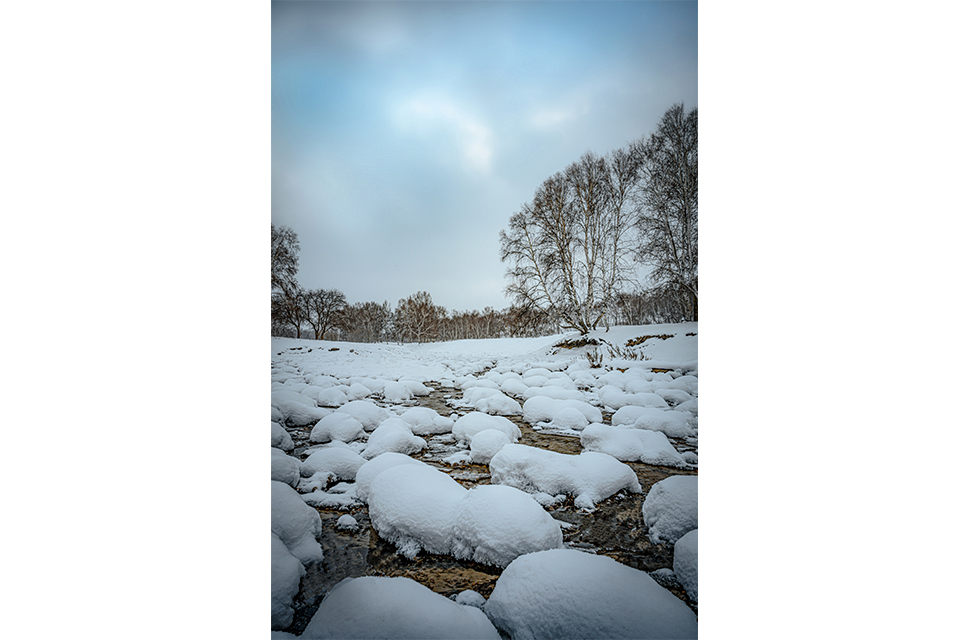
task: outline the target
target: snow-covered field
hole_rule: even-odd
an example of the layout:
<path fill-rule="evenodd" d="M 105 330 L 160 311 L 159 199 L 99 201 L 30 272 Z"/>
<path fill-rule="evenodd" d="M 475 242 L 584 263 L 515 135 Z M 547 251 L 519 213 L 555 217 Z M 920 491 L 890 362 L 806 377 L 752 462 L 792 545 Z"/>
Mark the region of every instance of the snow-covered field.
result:
<path fill-rule="evenodd" d="M 556 345 L 577 335 L 421 344 L 360 344 L 272 338 L 272 637 L 339 638 L 353 637 L 426 638 L 685 638 L 697 636 L 698 516 L 698 323 L 610 328 L 586 336 L 598 343 L 569 348 Z M 477 590 L 418 584 L 419 569 L 435 560 L 435 573 L 461 568 L 476 577 Z M 342 546 L 367 544 L 385 559 L 378 565 L 344 564 Z M 586 352 L 601 356 L 601 367 L 592 367 Z"/>

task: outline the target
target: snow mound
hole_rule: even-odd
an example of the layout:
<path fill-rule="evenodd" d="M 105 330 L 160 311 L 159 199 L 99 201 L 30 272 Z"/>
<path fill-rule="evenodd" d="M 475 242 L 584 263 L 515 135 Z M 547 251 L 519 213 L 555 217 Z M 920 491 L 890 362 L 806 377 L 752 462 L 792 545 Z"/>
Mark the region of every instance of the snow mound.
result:
<path fill-rule="evenodd" d="M 455 602 L 461 605 L 472 606 L 483 610 L 486 600 L 480 593 L 470 589 L 461 592 L 456 595 L 454 599 Z"/>
<path fill-rule="evenodd" d="M 698 527 L 698 476 L 672 476 L 654 484 L 645 498 L 642 509 L 644 523 L 649 529 L 649 538 L 653 543 L 666 542 L 672 544 L 688 532 Z"/>
<path fill-rule="evenodd" d="M 413 407 L 403 412 L 400 417 L 408 423 L 413 434 L 418 436 L 442 434 L 451 432 L 454 424 L 454 420 L 440 415 L 433 409 L 426 407 Z"/>
<path fill-rule="evenodd" d="M 364 435 L 364 428 L 360 421 L 346 413 L 335 412 L 321 419 L 313 428 L 310 435 L 310 442 L 325 443 L 334 440 L 349 442 Z"/>
<path fill-rule="evenodd" d="M 301 463 L 298 459 L 288 455 L 281 450 L 276 448 L 272 448 L 271 469 L 271 480 L 282 482 L 296 488 L 300 478 L 300 469 Z"/>
<path fill-rule="evenodd" d="M 335 387 L 330 387 L 318 393 L 316 397 L 317 403 L 319 406 L 326 407 L 340 407 L 350 400 L 349 399 L 346 393 L 340 389 Z"/>
<path fill-rule="evenodd" d="M 322 525 L 319 513 L 307 505 L 293 488 L 281 482 L 272 481 L 272 503 L 271 507 L 272 531 L 284 544 L 292 555 L 303 563 L 321 562 L 324 556 L 322 548 L 317 539 L 321 535 Z"/>
<path fill-rule="evenodd" d="M 492 484 L 504 484 L 532 493 L 542 492 L 553 495 L 561 493 L 575 495 L 575 505 L 579 508 L 594 509 L 595 503 L 623 490 L 641 494 L 641 487 L 634 471 L 627 465 L 607 454 L 595 452 L 583 452 L 578 455 L 569 455 L 518 444 L 504 445 L 489 463 Z"/>
<path fill-rule="evenodd" d="M 458 604 L 411 579 L 366 576 L 357 578 L 347 578 L 338 583 L 324 598 L 318 610 L 307 626 L 301 638 L 307 639 L 390 638 L 400 640 L 450 640 L 458 638 L 484 640 L 501 640 L 498 632 L 482 611 L 475 607 Z"/>
<path fill-rule="evenodd" d="M 294 447 L 293 440 L 288 432 L 278 423 L 272 421 L 271 426 L 272 432 L 271 439 L 271 446 L 278 448 L 284 451 L 291 451 Z"/>
<path fill-rule="evenodd" d="M 358 471 L 356 475 L 357 495 L 360 500 L 367 502 L 372 482 L 381 472 L 391 467 L 404 464 L 411 465 L 430 466 L 423 462 L 400 453 L 388 452 L 375 457 L 364 464 Z"/>
<path fill-rule="evenodd" d="M 405 402 L 412 399 L 413 394 L 410 388 L 401 382 L 387 381 L 384 386 L 383 393 L 385 401 L 397 404 Z"/>
<path fill-rule="evenodd" d="M 697 638 L 697 621 L 694 613 L 681 601 L 643 572 L 621 564 L 610 558 L 568 549 L 558 549 L 522 555 L 511 563 L 500 576 L 484 610 L 494 625 L 515 639 L 570 638 L 643 639 Z"/>
<path fill-rule="evenodd" d="M 556 412 L 549 426 L 554 429 L 565 430 L 572 430 L 581 431 L 588 425 L 588 421 L 584 414 L 576 408 L 571 407 L 567 407 Z"/>
<path fill-rule="evenodd" d="M 481 387 L 473 387 L 466 390 L 463 395 L 462 404 L 474 408 L 478 411 L 494 415 L 522 415 L 522 407 L 517 401 L 507 396 L 499 390 Z"/>
<path fill-rule="evenodd" d="M 360 525 L 356 519 L 350 515 L 346 514 L 341 516 L 338 520 L 335 525 L 338 530 L 352 532 L 356 531 L 360 529 Z"/>
<path fill-rule="evenodd" d="M 654 393 L 627 393 L 612 385 L 607 385 L 598 390 L 599 400 L 606 406 L 616 410 L 628 406 L 652 407 L 657 408 L 668 408 L 668 403 L 660 396 Z"/>
<path fill-rule="evenodd" d="M 336 413 L 346 413 L 358 420 L 366 431 L 372 431 L 383 421 L 390 417 L 387 411 L 376 405 L 372 402 L 363 400 L 358 400 L 349 402 L 337 409 Z"/>
<path fill-rule="evenodd" d="M 454 523 L 452 542 L 452 555 L 459 559 L 468 559 L 478 563 L 505 567 L 518 556 L 537 551 L 562 547 L 563 540 L 560 525 L 529 495 L 510 486 L 480 485 L 473 488 L 462 498 Z"/>
<path fill-rule="evenodd" d="M 693 529 L 677 540 L 674 547 L 673 564 L 673 570 L 677 578 L 692 601 L 698 602 L 698 529 Z"/>
<path fill-rule="evenodd" d="M 399 418 L 395 417 L 387 419 L 370 434 L 367 445 L 362 454 L 364 458 L 369 460 L 384 453 L 392 452 L 404 454 L 414 453 L 426 448 L 428 444 L 423 438 L 413 435 L 407 422 Z"/>
<path fill-rule="evenodd" d="M 511 443 L 511 440 L 505 432 L 497 429 L 487 429 L 477 433 L 472 437 L 470 447 L 472 461 L 478 464 L 488 464 L 493 456 L 504 446 Z"/>
<path fill-rule="evenodd" d="M 287 627 L 293 622 L 294 612 L 292 603 L 299 590 L 300 579 L 306 572 L 300 561 L 292 555 L 286 546 L 276 535 L 272 533 L 271 560 L 271 629 L 282 629 Z"/>
<path fill-rule="evenodd" d="M 306 477 L 311 477 L 319 473 L 324 473 L 328 475 L 328 480 L 346 480 L 353 481 L 359 468 L 367 461 L 350 448 L 342 446 L 329 446 L 314 451 L 301 464 L 301 476 Z"/>
<path fill-rule="evenodd" d="M 542 396 L 535 396 L 527 399 L 523 406 L 523 419 L 533 425 L 538 422 L 551 422 L 559 411 L 568 408 L 573 408 L 579 410 L 589 423 L 596 422 L 602 423 L 602 412 L 598 408 L 580 400 L 563 400 Z"/>
<path fill-rule="evenodd" d="M 309 493 L 300 494 L 306 504 L 318 507 L 341 510 L 346 510 L 361 506 L 361 502 L 357 497 L 357 488 L 355 484 L 351 484 L 343 491 L 336 491 L 334 487 L 326 491 L 313 491 Z M 302 483 L 298 488 L 304 490 L 309 483 Z M 342 487 L 345 483 L 341 483 L 335 487 Z"/>
<path fill-rule="evenodd" d="M 501 416 L 493 416 L 478 411 L 469 413 L 455 421 L 452 432 L 457 440 L 464 443 L 470 444 L 474 436 L 479 432 L 490 429 L 494 429 L 502 431 L 509 437 L 512 442 L 516 442 L 521 436 L 521 431 L 516 425 L 506 418 Z"/>
<path fill-rule="evenodd" d="M 368 495 L 369 513 L 372 525 L 380 536 L 395 544 L 399 553 L 413 560 L 421 549 L 437 554 L 450 554 L 452 530 L 460 501 L 468 491 L 448 475 L 429 465 L 416 465 L 400 464 L 381 471 L 371 483 Z"/>
<path fill-rule="evenodd" d="M 584 449 L 608 454 L 621 461 L 639 461 L 647 464 L 680 467 L 687 467 L 686 461 L 673 447 L 664 433 L 649 430 L 607 426 L 603 424 L 593 424 L 583 430 L 580 437 L 581 443 Z"/>
<path fill-rule="evenodd" d="M 681 438 L 695 435 L 696 431 L 688 424 L 689 414 L 681 411 L 633 406 L 628 406 L 620 409 L 612 415 L 612 426 L 629 426 L 639 429 L 645 429 L 664 432 L 668 437 Z"/>
<path fill-rule="evenodd" d="M 572 389 L 554 384 L 538 387 L 531 387 L 525 390 L 522 395 L 527 400 L 539 396 L 562 400 L 582 400 L 584 396 L 581 392 L 576 389 Z"/>
<path fill-rule="evenodd" d="M 294 390 L 274 388 L 271 395 L 272 406 L 276 407 L 283 417 L 284 424 L 292 426 L 302 426 L 314 423 L 329 414 L 328 410 L 319 408 L 314 400 Z"/>

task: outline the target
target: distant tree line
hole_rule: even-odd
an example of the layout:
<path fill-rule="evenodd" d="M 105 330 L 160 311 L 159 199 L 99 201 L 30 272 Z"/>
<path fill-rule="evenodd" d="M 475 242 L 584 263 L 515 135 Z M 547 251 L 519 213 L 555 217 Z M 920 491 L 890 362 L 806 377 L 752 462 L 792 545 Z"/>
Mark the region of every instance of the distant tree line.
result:
<path fill-rule="evenodd" d="M 698 320 L 698 110 L 687 111 L 678 103 L 665 113 L 654 133 L 604 157 L 588 152 L 564 170 L 545 180 L 528 203 L 511 217 L 508 230 L 500 233 L 500 259 L 508 265 L 506 292 L 518 308 L 545 313 L 564 329 L 575 329 L 584 334 L 604 324 L 619 324 L 627 318 Z M 636 281 L 638 266 L 648 267 L 647 287 Z"/>

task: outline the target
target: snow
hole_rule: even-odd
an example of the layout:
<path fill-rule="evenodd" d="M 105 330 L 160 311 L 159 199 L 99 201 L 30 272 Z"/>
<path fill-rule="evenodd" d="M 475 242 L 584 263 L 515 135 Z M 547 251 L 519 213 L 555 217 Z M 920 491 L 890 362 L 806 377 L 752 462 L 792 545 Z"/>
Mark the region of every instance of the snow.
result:
<path fill-rule="evenodd" d="M 574 495 L 577 508 L 593 509 L 596 503 L 624 489 L 639 494 L 642 488 L 634 471 L 627 465 L 607 454 L 595 452 L 583 452 L 578 455 L 569 455 L 518 444 L 510 444 L 504 446 L 489 462 L 492 483 L 509 485 L 530 493 L 542 492 L 552 495 L 561 493 Z"/>
<path fill-rule="evenodd" d="M 408 423 L 413 434 L 421 436 L 447 433 L 451 432 L 454 424 L 454 420 L 440 415 L 433 409 L 426 407 L 411 407 L 399 416 Z"/>
<path fill-rule="evenodd" d="M 511 443 L 511 439 L 504 431 L 497 429 L 486 429 L 475 434 L 471 439 L 470 450 L 471 460 L 478 464 L 488 464 L 493 456 L 504 446 Z"/>
<path fill-rule="evenodd" d="M 648 527 L 650 540 L 655 543 L 664 542 L 672 544 L 686 533 L 698 527 L 698 476 L 672 476 L 654 484 L 645 498 L 642 509 L 644 523 Z"/>
<path fill-rule="evenodd" d="M 320 420 L 313 428 L 310 434 L 310 442 L 323 443 L 333 440 L 348 442 L 363 436 L 365 432 L 362 423 L 347 413 L 334 412 Z"/>
<path fill-rule="evenodd" d="M 330 387 L 321 392 L 316 396 L 317 404 L 322 407 L 340 407 L 349 401 L 347 394 L 339 388 Z"/>
<path fill-rule="evenodd" d="M 665 409 L 648 408 L 639 406 L 627 406 L 620 409 L 613 414 L 612 421 L 612 426 L 626 425 L 641 429 L 646 429 L 663 432 L 670 437 L 681 438 L 696 435 L 695 429 L 689 425 L 690 414 L 680 411 Z"/>
<path fill-rule="evenodd" d="M 693 529 L 677 540 L 674 547 L 673 558 L 673 571 L 689 597 L 693 602 L 698 602 L 698 529 Z"/>
<path fill-rule="evenodd" d="M 421 549 L 438 554 L 450 554 L 452 530 L 460 501 L 468 491 L 448 475 L 428 465 L 412 465 L 400 464 L 381 471 L 372 481 L 368 494 L 369 515 L 372 525 L 381 537 L 395 544 L 399 553 L 412 560 Z"/>
<path fill-rule="evenodd" d="M 489 429 L 494 429 L 502 431 L 510 438 L 512 442 L 516 442 L 521 436 L 521 431 L 517 426 L 505 417 L 489 415 L 481 412 L 475 411 L 462 416 L 455 421 L 452 432 L 457 440 L 470 445 L 473 436 L 480 432 Z"/>
<path fill-rule="evenodd" d="M 533 424 L 539 422 L 551 422 L 554 418 L 555 414 L 566 408 L 573 408 L 581 412 L 588 422 L 603 422 L 603 417 L 599 409 L 583 401 L 577 400 L 563 400 L 542 396 L 535 396 L 527 399 L 523 406 L 523 416 L 525 421 Z"/>
<path fill-rule="evenodd" d="M 391 416 L 387 411 L 370 401 L 362 400 L 355 400 L 347 403 L 337 409 L 337 413 L 342 413 L 347 414 L 353 417 L 361 423 L 366 431 L 373 431 L 382 422 Z"/>
<path fill-rule="evenodd" d="M 458 593 L 454 599 L 457 604 L 476 607 L 476 608 L 483 609 L 486 601 L 484 596 L 473 590 L 469 589 Z"/>
<path fill-rule="evenodd" d="M 610 558 L 570 549 L 558 549 L 521 555 L 504 570 L 483 610 L 496 626 L 516 640 L 544 638 L 668 639 L 697 637 L 697 621 L 695 615 L 685 604 L 643 572 L 621 564 Z"/>
<path fill-rule="evenodd" d="M 468 559 L 483 564 L 505 567 L 518 556 L 536 551 L 561 547 L 563 540 L 560 526 L 531 496 L 513 487 L 489 485 L 479 485 L 469 490 L 462 499 L 454 522 L 452 542 L 452 555 L 459 559 Z"/>
<path fill-rule="evenodd" d="M 384 453 L 392 452 L 404 454 L 409 454 L 417 452 L 427 447 L 427 443 L 423 438 L 413 435 L 407 422 L 397 417 L 392 417 L 385 420 L 370 434 L 367 445 L 362 454 L 364 458 L 369 460 Z"/>
<path fill-rule="evenodd" d="M 620 409 L 626 406 L 633 406 L 663 408 L 668 408 L 667 402 L 659 395 L 655 393 L 637 393 L 629 394 L 613 385 L 605 385 L 598 392 L 599 399 L 606 406 L 614 410 Z"/>
<path fill-rule="evenodd" d="M 317 538 L 321 535 L 322 525 L 318 512 L 306 505 L 298 493 L 288 485 L 277 481 L 272 481 L 272 494 L 271 517 L 272 533 L 277 536 L 293 556 L 303 563 L 322 562 L 324 555 Z"/>
<path fill-rule="evenodd" d="M 291 426 L 301 426 L 313 423 L 328 415 L 329 411 L 318 407 L 316 402 L 310 398 L 294 390 L 274 388 L 271 395 L 272 405 L 278 409 L 285 424 Z"/>
<path fill-rule="evenodd" d="M 390 453 L 384 453 L 366 462 L 358 471 L 356 475 L 357 495 L 360 500 L 367 503 L 371 484 L 376 477 L 383 471 L 394 466 L 404 464 L 412 465 L 429 466 L 425 463 L 400 453 L 388 452 Z"/>
<path fill-rule="evenodd" d="M 647 464 L 687 468 L 686 461 L 675 449 L 664 434 L 656 431 L 619 427 L 612 427 L 602 424 L 593 424 L 583 430 L 580 437 L 583 448 L 588 451 L 596 451 L 608 454 L 621 461 L 640 461 Z"/>
<path fill-rule="evenodd" d="M 307 626 L 301 638 L 308 639 L 337 638 L 383 638 L 420 640 L 468 638 L 480 640 L 501 640 L 498 632 L 483 612 L 476 607 L 459 604 L 408 578 L 366 576 L 342 580 L 326 595 L 316 613 Z"/>
<path fill-rule="evenodd" d="M 411 389 L 402 382 L 388 381 L 385 383 L 383 393 L 385 401 L 393 403 L 402 403 L 410 400 L 413 396 Z"/>
<path fill-rule="evenodd" d="M 517 401 L 507 396 L 499 390 L 480 387 L 474 387 L 466 390 L 463 395 L 462 405 L 473 407 L 480 412 L 496 415 L 522 415 L 522 407 Z"/>
<path fill-rule="evenodd" d="M 271 426 L 272 431 L 271 440 L 271 446 L 278 448 L 284 451 L 289 451 L 293 450 L 294 446 L 293 440 L 290 435 L 279 423 L 272 421 Z"/>
<path fill-rule="evenodd" d="M 550 428 L 561 430 L 569 430 L 582 431 L 588 424 L 588 420 L 584 414 L 576 408 L 570 407 L 566 407 L 555 413 L 550 424 Z"/>
<path fill-rule="evenodd" d="M 288 455 L 284 451 L 272 447 L 271 470 L 271 480 L 282 482 L 296 488 L 301 476 L 300 471 L 301 463 L 298 459 Z"/>
<path fill-rule="evenodd" d="M 339 530 L 344 531 L 353 532 L 359 530 L 360 526 L 357 520 L 352 516 L 347 514 L 341 516 L 336 523 L 335 527 Z"/>
<path fill-rule="evenodd" d="M 298 594 L 300 579 L 306 572 L 300 561 L 290 553 L 287 547 L 276 535 L 272 533 L 271 554 L 271 623 L 272 629 L 282 629 L 290 625 L 293 620 L 294 611 L 291 605 L 294 598 Z"/>
<path fill-rule="evenodd" d="M 366 463 L 366 459 L 362 457 L 350 448 L 342 446 L 327 446 L 318 449 L 311 453 L 301 464 L 301 476 L 306 477 L 311 477 L 317 474 L 324 474 L 328 480 L 354 480 L 359 468 Z"/>

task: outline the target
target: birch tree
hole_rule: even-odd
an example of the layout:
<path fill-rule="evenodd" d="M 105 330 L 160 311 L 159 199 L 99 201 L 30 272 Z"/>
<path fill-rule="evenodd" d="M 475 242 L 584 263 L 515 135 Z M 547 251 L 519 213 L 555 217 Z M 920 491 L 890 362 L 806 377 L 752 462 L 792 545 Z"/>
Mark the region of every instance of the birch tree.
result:
<path fill-rule="evenodd" d="M 676 104 L 665 113 L 653 135 L 634 144 L 631 150 L 639 166 L 639 186 L 633 198 L 637 208 L 637 224 L 640 232 L 639 261 L 651 268 L 649 279 L 655 290 L 680 296 L 686 307 L 686 319 L 698 320 L 698 119 L 697 108 L 686 113 L 682 104 Z"/>
<path fill-rule="evenodd" d="M 563 328 L 574 329 L 584 334 L 596 328 L 616 295 L 633 274 L 632 246 L 628 238 L 630 223 L 630 194 L 635 175 L 634 159 L 630 154 L 615 152 L 606 159 L 588 152 L 577 162 L 543 182 L 530 203 L 526 203 L 511 217 L 508 230 L 500 233 L 500 259 L 509 265 L 506 274 L 509 280 L 506 292 L 518 307 L 546 313 Z"/>

